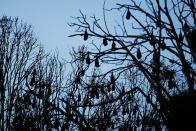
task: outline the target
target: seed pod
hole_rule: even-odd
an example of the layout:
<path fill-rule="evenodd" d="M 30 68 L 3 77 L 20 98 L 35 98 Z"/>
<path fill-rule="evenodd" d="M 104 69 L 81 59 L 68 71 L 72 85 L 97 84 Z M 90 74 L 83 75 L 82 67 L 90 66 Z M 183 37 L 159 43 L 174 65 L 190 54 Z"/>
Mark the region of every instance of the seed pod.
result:
<path fill-rule="evenodd" d="M 129 20 L 131 16 L 131 14 L 129 10 L 129 7 L 126 14 L 126 19 Z"/>
<path fill-rule="evenodd" d="M 95 60 L 95 67 L 99 67 L 99 63 L 98 56 Z"/>
<path fill-rule="evenodd" d="M 116 51 L 116 45 L 114 41 L 112 43 L 112 49 L 110 50 L 115 51 Z"/>
<path fill-rule="evenodd" d="M 86 64 L 90 64 L 90 56 L 88 55 L 86 59 Z"/>
<path fill-rule="evenodd" d="M 85 28 L 84 37 L 85 42 L 88 38 L 87 28 L 86 30 Z"/>
<path fill-rule="evenodd" d="M 137 58 L 140 59 L 141 59 L 142 55 L 141 54 L 140 48 L 138 48 L 137 51 Z"/>
<path fill-rule="evenodd" d="M 104 37 L 103 41 L 103 45 L 106 46 L 108 45 L 106 37 Z"/>

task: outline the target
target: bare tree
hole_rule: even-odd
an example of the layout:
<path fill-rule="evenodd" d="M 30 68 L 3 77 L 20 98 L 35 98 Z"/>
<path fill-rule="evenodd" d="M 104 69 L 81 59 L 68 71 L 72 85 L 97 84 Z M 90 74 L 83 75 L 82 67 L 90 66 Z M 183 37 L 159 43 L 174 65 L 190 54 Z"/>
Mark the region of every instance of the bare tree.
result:
<path fill-rule="evenodd" d="M 10 123 L 13 117 L 14 112 L 13 112 L 15 100 L 16 100 L 17 95 L 22 94 L 23 94 L 25 88 L 24 86 L 24 82 L 26 77 L 32 69 L 32 68 L 36 62 L 36 57 L 38 50 L 36 43 L 37 41 L 33 34 L 32 29 L 32 27 L 27 25 L 20 22 L 18 18 L 12 19 L 14 18 L 9 18 L 5 16 L 3 16 L 0 20 L 0 46 L 0 50 L 1 74 L 0 78 L 1 80 L 0 95 L 1 99 L 0 104 L 1 102 L 0 115 L 0 123 L 1 130 L 8 130 L 12 127 L 10 127 Z"/>
<path fill-rule="evenodd" d="M 41 53 L 36 64 L 31 72 L 31 73 L 26 79 L 26 83 L 27 89 L 26 89 L 24 94 L 17 97 L 17 103 L 15 104 L 16 108 L 22 108 L 22 110 L 16 111 L 14 119 L 12 123 L 14 129 L 21 130 L 26 130 L 24 129 L 33 130 L 47 130 L 58 129 L 60 125 L 60 121 L 61 115 L 57 110 L 60 106 L 59 101 L 60 93 L 62 92 L 63 88 L 63 74 L 64 69 L 63 64 L 59 61 L 57 56 L 53 56 L 53 57 L 49 55 L 47 56 L 42 53 Z"/>
<path fill-rule="evenodd" d="M 167 128 L 171 130 L 194 129 L 194 122 L 192 120 L 196 115 L 193 110 L 196 110 L 196 104 L 193 100 L 195 97 L 195 83 L 196 71 L 195 67 L 196 59 L 195 41 L 196 33 L 196 14 L 196 0 L 175 0 L 167 1 L 153 0 L 137 1 L 131 0 L 125 4 L 123 3 L 117 3 L 115 8 L 105 9 L 106 0 L 104 3 L 103 10 L 103 24 L 96 16 L 92 16 L 90 21 L 81 11 L 81 16 L 74 18 L 78 21 L 68 24 L 72 27 L 76 27 L 77 34 L 72 35 L 69 37 L 79 36 L 85 40 L 93 39 L 98 40 L 90 42 L 89 51 L 78 51 L 78 56 L 75 61 L 86 61 L 86 68 L 80 68 L 83 66 L 78 66 L 80 71 L 76 75 L 76 84 L 82 85 L 76 94 L 82 94 L 83 104 L 79 106 L 74 105 L 79 111 L 89 109 L 87 112 L 83 111 L 83 115 L 86 128 L 99 129 L 101 130 L 100 126 L 105 129 L 154 129 L 159 130 Z M 82 69 L 86 71 L 95 67 L 96 71 L 91 75 L 90 84 L 91 88 L 87 88 L 80 77 Z M 107 14 L 111 16 L 116 12 L 122 13 L 122 17 L 117 19 L 117 24 L 112 31 L 113 24 L 107 18 Z M 95 99 L 90 99 L 87 92 L 96 93 L 102 96 Z M 103 86 L 105 95 L 100 92 Z M 99 121 L 106 125 L 108 121 L 108 125 L 104 127 Z M 122 110 L 122 113 L 115 113 L 116 111 Z M 99 74 L 99 68 L 104 70 Z M 128 115 L 124 112 L 127 108 Z M 94 86 L 95 83 L 102 86 Z M 108 68 L 103 68 L 112 65 L 114 65 Z M 89 101 L 93 102 L 89 106 Z M 109 99 L 112 94 L 113 98 Z M 84 104 L 87 100 L 88 104 Z M 114 112 L 114 116 L 110 113 Z M 113 86 L 113 92 L 111 89 Z M 115 118 L 119 120 L 118 122 Z"/>
<path fill-rule="evenodd" d="M 64 74 L 64 64 L 59 60 L 57 51 L 54 55 L 46 54 L 41 46 L 37 44 L 37 40 L 34 36 L 34 34 L 30 25 L 25 24 L 17 18 L 13 18 L 4 16 L 0 20 L 0 48 L 0 88 L 0 128 L 2 131 L 7 130 L 45 130 L 58 129 L 60 125 L 60 119 L 62 115 L 56 110 L 60 108 L 60 98 L 61 92 L 65 89 L 63 88 Z"/>
<path fill-rule="evenodd" d="M 17 19 L 13 19 L 5 17 L 1 18 L 1 68 L 0 72 L 1 84 L 0 88 L 1 98 L 1 116 L 0 118 L 2 130 L 9 130 L 13 128 L 20 130 L 28 129 L 31 130 L 52 130 L 50 129 L 63 130 L 162 130 L 166 129 L 173 130 L 194 130 L 194 121 L 190 121 L 196 117 L 195 86 L 195 79 L 196 73 L 195 69 L 196 53 L 195 43 L 196 31 L 195 27 L 196 23 L 196 15 L 195 0 L 176 0 L 166 1 L 154 0 L 136 1 L 132 0 L 126 3 L 117 3 L 115 8 L 106 9 L 106 1 L 104 2 L 103 11 L 103 22 L 95 16 L 92 16 L 90 20 L 81 12 L 81 16 L 75 18 L 76 22 L 70 23 L 70 27 L 76 27 L 77 34 L 72 35 L 69 37 L 78 36 L 87 41 L 90 46 L 80 46 L 77 51 L 73 50 L 71 54 L 73 58 L 71 62 L 72 69 L 69 75 L 64 79 L 63 76 L 63 64 L 57 57 L 45 56 L 41 49 L 36 48 L 36 40 L 33 36 L 30 26 L 20 23 Z M 117 25 L 114 25 L 111 18 L 107 19 L 107 15 L 117 17 Z M 96 41 L 89 42 L 91 39 Z"/>

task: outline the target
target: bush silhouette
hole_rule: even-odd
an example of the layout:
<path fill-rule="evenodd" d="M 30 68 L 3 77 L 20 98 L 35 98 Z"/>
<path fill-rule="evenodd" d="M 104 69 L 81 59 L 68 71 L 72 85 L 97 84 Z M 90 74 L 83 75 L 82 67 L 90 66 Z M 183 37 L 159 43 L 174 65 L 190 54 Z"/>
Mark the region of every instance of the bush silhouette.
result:
<path fill-rule="evenodd" d="M 191 92 L 186 91 L 181 93 L 177 95 L 172 96 L 171 100 L 169 102 L 169 112 L 170 110 L 168 121 L 168 126 L 170 130 L 191 130 L 195 129 L 196 121 L 195 122 L 196 114 L 196 90 L 195 90 Z"/>

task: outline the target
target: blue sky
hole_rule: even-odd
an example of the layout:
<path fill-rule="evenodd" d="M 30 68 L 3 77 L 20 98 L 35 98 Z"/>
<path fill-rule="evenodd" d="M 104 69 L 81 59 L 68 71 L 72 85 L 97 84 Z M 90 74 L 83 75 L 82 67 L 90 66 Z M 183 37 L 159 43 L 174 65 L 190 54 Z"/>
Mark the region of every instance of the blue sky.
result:
<path fill-rule="evenodd" d="M 73 22 L 73 20 L 70 16 L 79 16 L 79 10 L 83 11 L 83 12 L 89 16 L 93 14 L 97 14 L 98 15 L 102 14 L 102 7 L 104 0 L 0 0 L 0 16 L 5 15 L 7 16 L 18 17 L 28 24 L 32 25 L 35 33 L 41 44 L 43 44 L 46 51 L 50 51 L 56 49 L 56 47 L 59 51 L 60 55 L 65 59 L 68 54 L 68 53 L 72 46 L 76 47 L 84 43 L 82 39 L 80 38 L 75 38 L 77 37 L 72 38 L 66 37 L 69 35 L 74 33 L 74 29 L 69 27 L 67 24 L 69 22 Z"/>

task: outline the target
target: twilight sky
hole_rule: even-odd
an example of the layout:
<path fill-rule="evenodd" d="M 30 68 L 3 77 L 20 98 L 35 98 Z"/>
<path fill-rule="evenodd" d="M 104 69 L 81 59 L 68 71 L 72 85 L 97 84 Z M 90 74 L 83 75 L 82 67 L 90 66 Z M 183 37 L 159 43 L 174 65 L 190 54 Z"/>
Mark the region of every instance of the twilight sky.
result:
<path fill-rule="evenodd" d="M 94 14 L 101 15 L 102 13 L 102 7 L 104 0 L 0 0 L 0 17 L 4 15 L 9 16 L 15 17 L 19 17 L 21 19 L 26 23 L 32 25 L 37 38 L 39 39 L 39 42 L 43 44 L 46 51 L 50 51 L 55 49 L 59 49 L 60 56 L 64 57 L 65 59 L 68 54 L 68 53 L 72 46 L 74 46 L 75 47 L 84 43 L 82 39 L 78 37 L 70 38 L 66 37 L 69 35 L 74 33 L 74 29 L 69 27 L 67 24 L 69 22 L 73 22 L 73 20 L 70 16 L 79 16 L 79 10 L 80 10 L 89 16 Z"/>

